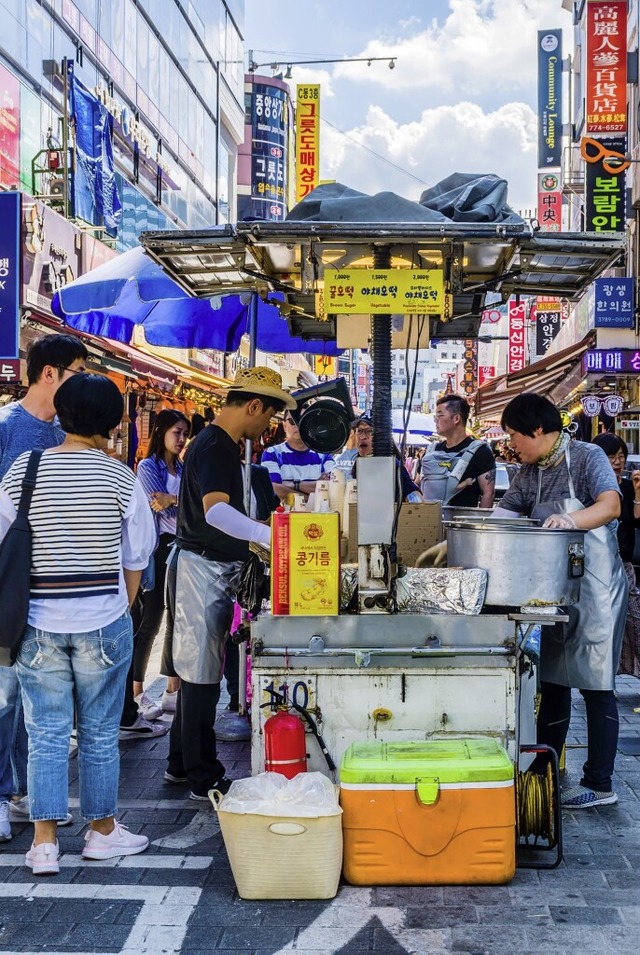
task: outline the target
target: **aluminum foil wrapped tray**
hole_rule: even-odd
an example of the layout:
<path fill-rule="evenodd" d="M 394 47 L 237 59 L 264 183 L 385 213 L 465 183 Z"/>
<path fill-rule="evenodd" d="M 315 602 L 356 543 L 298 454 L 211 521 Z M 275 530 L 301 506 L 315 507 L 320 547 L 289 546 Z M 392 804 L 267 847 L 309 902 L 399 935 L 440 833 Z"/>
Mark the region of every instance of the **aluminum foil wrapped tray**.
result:
<path fill-rule="evenodd" d="M 401 612 L 424 613 L 449 613 L 469 615 L 477 615 L 482 611 L 487 587 L 488 575 L 486 571 L 481 569 L 441 568 L 408 568 L 406 575 L 396 581 L 396 588 L 398 608 Z"/>

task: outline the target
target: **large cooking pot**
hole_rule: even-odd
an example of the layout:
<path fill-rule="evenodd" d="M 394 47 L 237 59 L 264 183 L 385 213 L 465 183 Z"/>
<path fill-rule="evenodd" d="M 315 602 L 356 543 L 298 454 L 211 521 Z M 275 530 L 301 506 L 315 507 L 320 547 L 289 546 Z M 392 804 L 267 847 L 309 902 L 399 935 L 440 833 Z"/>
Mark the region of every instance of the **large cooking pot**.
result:
<path fill-rule="evenodd" d="M 504 523 L 523 526 L 528 525 L 536 526 L 541 523 L 537 520 L 532 518 L 522 517 L 496 517 L 493 508 L 461 507 L 463 506 L 442 505 L 442 521 L 446 527 L 450 521 L 461 522 L 459 521 L 474 523 L 487 520 L 492 520 Z"/>
<path fill-rule="evenodd" d="M 480 568 L 488 571 L 488 582 L 485 603 L 494 606 L 516 607 L 525 606 L 569 606 L 579 602 L 580 580 L 584 573 L 584 536 L 586 531 L 576 529 L 564 530 L 487 521 L 478 522 L 451 522 L 447 529 L 447 558 L 449 567 Z"/>

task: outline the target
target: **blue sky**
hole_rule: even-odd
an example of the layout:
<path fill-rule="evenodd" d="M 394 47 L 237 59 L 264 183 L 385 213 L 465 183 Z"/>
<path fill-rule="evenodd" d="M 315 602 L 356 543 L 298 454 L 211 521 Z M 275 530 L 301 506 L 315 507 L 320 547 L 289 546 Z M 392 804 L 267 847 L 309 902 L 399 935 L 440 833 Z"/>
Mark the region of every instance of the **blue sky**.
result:
<path fill-rule="evenodd" d="M 565 28 L 565 56 L 571 41 L 571 16 L 561 9 L 561 0 L 366 0 L 319 0 L 302 3 L 297 0 L 245 0 L 245 41 L 258 63 L 278 61 L 284 66 L 291 60 L 371 56 L 397 56 L 396 68 L 390 71 L 386 63 L 327 64 L 317 67 L 293 67 L 293 82 L 320 82 L 322 87 L 321 176 L 337 180 L 371 194 L 388 188 L 416 200 L 423 188 L 454 172 L 495 172 L 508 180 L 510 202 L 516 209 L 532 209 L 535 203 L 537 158 L 536 99 L 536 30 Z"/>

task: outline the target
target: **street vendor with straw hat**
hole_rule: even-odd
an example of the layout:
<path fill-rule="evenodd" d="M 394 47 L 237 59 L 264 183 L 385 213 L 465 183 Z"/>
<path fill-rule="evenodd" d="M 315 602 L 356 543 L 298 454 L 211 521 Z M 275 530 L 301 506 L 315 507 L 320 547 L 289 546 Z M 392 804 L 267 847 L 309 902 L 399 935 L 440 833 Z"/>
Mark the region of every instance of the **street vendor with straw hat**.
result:
<path fill-rule="evenodd" d="M 188 782 L 191 799 L 206 801 L 208 790 L 215 788 L 225 793 L 231 785 L 217 756 L 214 722 L 224 664 L 226 639 L 232 622 L 234 599 L 243 565 L 249 556 L 249 541 L 270 546 L 270 527 L 245 516 L 243 470 L 237 450 L 240 439 L 258 439 L 275 413 L 296 407 L 296 402 L 282 387 L 281 375 L 267 367 L 255 367 L 238 371 L 231 387 L 225 392 L 226 402 L 213 423 L 199 434 L 189 446 L 184 462 L 177 521 L 176 550 L 170 559 L 168 576 L 170 601 L 174 594 L 173 665 L 181 681 L 171 733 L 166 782 Z"/>

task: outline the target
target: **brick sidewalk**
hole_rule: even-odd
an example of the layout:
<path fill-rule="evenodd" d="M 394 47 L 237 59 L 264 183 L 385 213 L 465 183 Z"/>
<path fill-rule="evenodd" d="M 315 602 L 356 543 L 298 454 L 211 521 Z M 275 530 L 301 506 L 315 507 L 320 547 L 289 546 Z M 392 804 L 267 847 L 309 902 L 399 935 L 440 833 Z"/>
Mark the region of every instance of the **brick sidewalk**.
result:
<path fill-rule="evenodd" d="M 164 952 L 203 955 L 209 953 L 268 955 L 284 952 L 349 955 L 372 951 L 395 955 L 407 952 L 434 955 L 457 952 L 493 955 L 521 953 L 556 955 L 585 951 L 592 955 L 637 955 L 640 918 L 640 757 L 618 754 L 616 786 L 621 801 L 614 807 L 564 814 L 565 860 L 556 871 L 518 870 L 511 885 L 491 887 L 417 887 L 365 889 L 344 885 L 333 902 L 243 902 L 237 897 L 214 812 L 189 804 L 186 787 L 166 784 L 163 779 L 168 740 L 122 743 L 120 819 L 134 831 L 146 834 L 153 843 L 145 854 L 101 863 L 80 860 L 84 829 L 77 807 L 77 760 L 71 763 L 73 825 L 60 831 L 61 871 L 58 877 L 35 880 L 22 862 L 32 834 L 29 824 L 13 825 L 14 839 L 0 848 L 0 952 L 102 952 L 114 955 L 159 955 Z M 640 682 L 622 677 L 618 685 L 622 736 L 640 740 L 640 716 L 632 712 L 640 703 Z M 569 780 L 576 781 L 584 758 L 585 720 L 581 698 L 576 694 L 568 755 Z M 230 777 L 249 773 L 249 744 L 219 744 Z M 151 688 L 151 695 L 160 695 L 160 681 Z"/>

